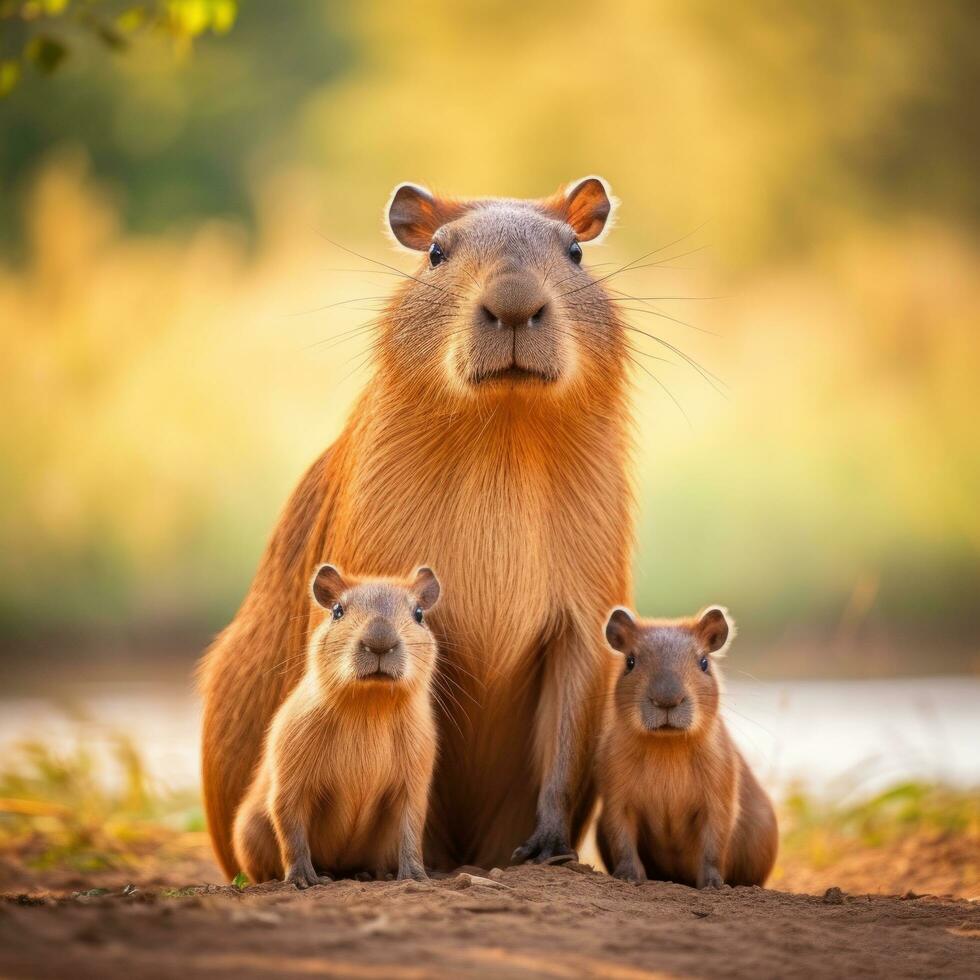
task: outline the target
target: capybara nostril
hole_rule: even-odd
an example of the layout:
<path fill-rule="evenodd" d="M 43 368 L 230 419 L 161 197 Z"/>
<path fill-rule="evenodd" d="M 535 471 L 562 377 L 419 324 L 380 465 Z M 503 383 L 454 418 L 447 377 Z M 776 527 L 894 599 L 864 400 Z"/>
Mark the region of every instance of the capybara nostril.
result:
<path fill-rule="evenodd" d="M 362 641 L 361 646 L 362 652 L 367 653 L 365 654 L 381 657 L 389 653 L 394 652 L 397 648 L 397 644 L 387 647 L 383 646 L 379 647 Z"/>
<path fill-rule="evenodd" d="M 500 321 L 496 314 L 485 305 L 481 304 L 479 308 L 479 312 L 482 319 L 490 326 L 500 327 L 501 325 Z"/>
<path fill-rule="evenodd" d="M 533 326 L 539 325 L 545 316 L 547 309 L 547 303 L 544 303 L 530 318 L 529 323 Z"/>

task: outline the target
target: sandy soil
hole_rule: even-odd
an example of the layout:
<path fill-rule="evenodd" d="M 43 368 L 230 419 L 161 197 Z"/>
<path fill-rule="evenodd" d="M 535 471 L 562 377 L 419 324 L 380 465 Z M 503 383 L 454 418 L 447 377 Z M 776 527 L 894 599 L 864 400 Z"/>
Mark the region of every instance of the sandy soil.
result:
<path fill-rule="evenodd" d="M 301 892 L 280 884 L 251 887 L 242 892 L 226 886 L 203 885 L 180 889 L 143 886 L 99 894 L 33 890 L 19 896 L 9 891 L 0 904 L 0 977 L 109 977 L 126 974 L 149 978 L 215 976 L 444 977 L 610 977 L 625 980 L 668 976 L 769 977 L 966 977 L 980 974 L 980 905 L 961 899 L 909 895 L 898 897 L 832 892 L 818 896 L 752 888 L 700 891 L 672 884 L 628 885 L 578 863 L 565 866 L 470 870 L 429 883 L 342 881 Z"/>
<path fill-rule="evenodd" d="M 780 859 L 768 884 L 773 888 L 795 892 L 822 894 L 827 888 L 836 886 L 856 894 L 903 895 L 908 892 L 970 899 L 980 903 L 980 849 L 974 836 L 952 833 L 917 833 L 879 847 L 871 847 L 855 844 L 842 853 L 837 853 L 826 866 L 816 867 L 804 861 Z"/>

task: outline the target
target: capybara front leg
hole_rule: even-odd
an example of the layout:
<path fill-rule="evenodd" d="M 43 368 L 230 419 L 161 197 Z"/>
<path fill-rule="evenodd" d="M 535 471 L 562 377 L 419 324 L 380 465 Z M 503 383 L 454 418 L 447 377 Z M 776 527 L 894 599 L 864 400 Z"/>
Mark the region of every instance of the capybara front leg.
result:
<path fill-rule="evenodd" d="M 612 875 L 620 879 L 637 884 L 647 881 L 646 872 L 638 852 L 636 823 L 635 816 L 631 817 L 617 807 L 607 809 L 607 803 L 603 802 L 602 822 L 613 860 Z"/>
<path fill-rule="evenodd" d="M 581 832 L 581 827 L 572 828 L 572 813 L 583 812 L 583 796 L 591 791 L 589 772 L 589 747 L 594 745 L 601 706 L 601 670 L 597 668 L 597 639 L 590 642 L 576 630 L 570 628 L 546 647 L 542 691 L 536 720 L 535 747 L 542 779 L 537 804 L 535 829 L 531 837 L 514 851 L 512 862 L 531 860 L 541 863 L 562 855 L 577 859 L 572 836 Z M 594 635 L 602 637 L 598 627 Z"/>
<path fill-rule="evenodd" d="M 419 881 L 428 881 L 422 858 L 422 836 L 427 802 L 423 794 L 421 800 L 410 800 L 401 818 L 398 869 L 398 880 L 411 879 Z"/>
<path fill-rule="evenodd" d="M 235 824 L 234 839 L 235 852 L 240 870 L 244 871 L 253 883 L 259 883 L 276 878 L 283 872 L 280 863 L 280 851 L 272 823 L 263 807 L 246 798 Z"/>
<path fill-rule="evenodd" d="M 713 813 L 709 812 L 703 829 L 702 840 L 703 847 L 701 859 L 697 873 L 696 884 L 699 889 L 706 888 L 720 888 L 725 883 L 720 869 L 724 863 L 722 852 L 727 841 L 727 835 L 718 824 L 718 815 Z"/>
<path fill-rule="evenodd" d="M 285 881 L 302 890 L 318 884 L 330 882 L 331 878 L 319 876 L 313 867 L 309 843 L 306 812 L 298 807 L 294 801 L 280 797 L 276 799 L 272 807 L 273 821 L 280 849 L 282 865 L 285 870 Z"/>

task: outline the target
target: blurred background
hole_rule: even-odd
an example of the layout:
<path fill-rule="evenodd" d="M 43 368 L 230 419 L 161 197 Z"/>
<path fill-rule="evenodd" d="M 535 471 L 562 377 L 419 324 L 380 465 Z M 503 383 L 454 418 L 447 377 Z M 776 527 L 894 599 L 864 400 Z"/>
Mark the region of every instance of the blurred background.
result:
<path fill-rule="evenodd" d="M 600 275 L 632 262 L 614 281 L 634 302 L 638 503 L 637 604 L 645 614 L 682 615 L 713 601 L 729 605 L 742 628 L 728 667 L 733 727 L 771 784 L 879 789 L 901 778 L 979 784 L 980 653 L 975 620 L 980 604 L 980 322 L 980 134 L 974 120 L 980 76 L 975 5 L 968 2 L 694 2 L 382 4 L 181 0 L 153 4 L 2 0 L 0 34 L 0 414 L 0 698 L 0 742 L 77 730 L 53 702 L 134 736 L 157 773 L 182 786 L 196 780 L 196 712 L 189 671 L 211 635 L 234 615 L 283 501 L 306 466 L 338 433 L 353 398 L 369 376 L 368 336 L 351 335 L 394 284 L 383 263 L 410 270 L 415 259 L 394 251 L 382 231 L 381 210 L 394 183 L 411 179 L 457 195 L 540 196 L 583 174 L 602 173 L 622 202 L 615 232 L 585 255 Z"/>

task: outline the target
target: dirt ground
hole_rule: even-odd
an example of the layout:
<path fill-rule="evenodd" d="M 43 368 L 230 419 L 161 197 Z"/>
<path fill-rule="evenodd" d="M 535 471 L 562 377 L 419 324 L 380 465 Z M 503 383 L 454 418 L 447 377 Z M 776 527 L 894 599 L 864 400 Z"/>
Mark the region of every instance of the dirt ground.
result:
<path fill-rule="evenodd" d="M 217 884 L 174 888 L 173 873 L 194 874 L 191 864 L 125 888 L 118 873 L 102 878 L 108 894 L 72 891 L 61 875 L 22 891 L 8 890 L 0 904 L 0 977 L 137 977 L 262 976 L 425 978 L 432 977 L 608 977 L 629 980 L 658 977 L 974 977 L 980 974 L 980 903 L 957 898 L 907 893 L 903 897 L 834 891 L 814 896 L 753 887 L 702 891 L 671 884 L 628 885 L 578 862 L 564 866 L 470 869 L 429 883 L 340 881 L 303 892 L 276 883 L 239 890 Z"/>

